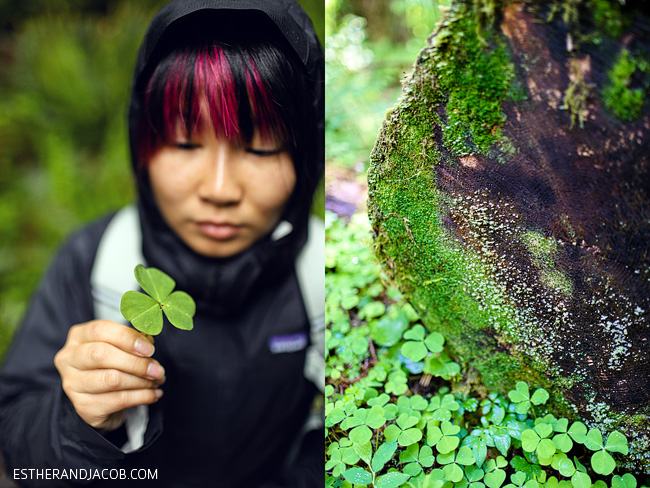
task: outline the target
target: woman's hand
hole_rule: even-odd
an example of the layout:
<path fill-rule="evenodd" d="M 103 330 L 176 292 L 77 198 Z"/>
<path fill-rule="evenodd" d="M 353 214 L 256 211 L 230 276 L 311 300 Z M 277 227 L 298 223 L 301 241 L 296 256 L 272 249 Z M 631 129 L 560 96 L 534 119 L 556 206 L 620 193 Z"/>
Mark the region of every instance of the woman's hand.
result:
<path fill-rule="evenodd" d="M 63 389 L 81 418 L 91 426 L 104 432 L 116 429 L 124 422 L 127 408 L 139 405 L 155 403 L 162 395 L 162 390 L 157 388 L 165 382 L 164 369 L 156 360 L 151 358 L 154 352 L 153 338 L 119 323 L 105 320 L 95 320 L 73 326 L 69 331 L 65 345 L 55 356 L 54 363 L 61 377 Z"/>

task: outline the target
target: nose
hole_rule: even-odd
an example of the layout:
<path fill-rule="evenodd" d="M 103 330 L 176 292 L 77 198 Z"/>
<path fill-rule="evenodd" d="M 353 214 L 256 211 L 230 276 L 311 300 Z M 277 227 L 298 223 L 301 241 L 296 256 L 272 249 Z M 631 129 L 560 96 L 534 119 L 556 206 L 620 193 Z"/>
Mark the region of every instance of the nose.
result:
<path fill-rule="evenodd" d="M 205 201 L 221 206 L 229 206 L 237 204 L 241 199 L 243 195 L 243 187 L 239 178 L 234 150 L 228 141 L 220 141 L 207 151 L 206 160 L 206 168 L 205 175 L 201 182 L 199 193 L 201 198 Z"/>

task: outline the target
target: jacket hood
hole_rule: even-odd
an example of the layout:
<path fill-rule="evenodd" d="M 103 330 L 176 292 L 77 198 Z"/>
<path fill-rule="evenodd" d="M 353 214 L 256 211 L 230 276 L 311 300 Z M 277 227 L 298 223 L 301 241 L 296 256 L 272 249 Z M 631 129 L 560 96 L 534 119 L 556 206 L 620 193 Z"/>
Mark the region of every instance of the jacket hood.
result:
<path fill-rule="evenodd" d="M 322 49 L 309 18 L 295 0 L 174 0 L 158 11 L 151 22 L 138 52 L 132 83 L 132 91 L 129 109 L 129 132 L 132 163 L 138 190 L 138 204 L 143 230 L 143 253 L 148 265 L 165 270 L 175 279 L 179 287 L 193 295 L 199 308 L 208 307 L 220 314 L 233 313 L 246 302 L 255 288 L 273 281 L 274 277 L 293 269 L 293 262 L 307 239 L 307 227 L 313 196 L 324 167 L 324 59 Z M 168 226 L 161 215 L 151 191 L 146 171 L 141 171 L 138 159 L 138 126 L 145 99 L 145 90 L 152 72 L 165 50 L 174 45 L 174 39 L 186 32 L 211 28 L 210 20 L 218 16 L 228 16 L 228 22 L 241 22 L 244 30 L 254 25 L 275 30 L 279 38 L 284 40 L 306 71 L 307 78 L 312 83 L 314 128 L 303 166 L 303 190 L 291 196 L 281 220 L 291 223 L 292 232 L 277 239 L 267 236 L 240 254 L 226 259 L 210 258 L 197 254 L 184 244 Z"/>

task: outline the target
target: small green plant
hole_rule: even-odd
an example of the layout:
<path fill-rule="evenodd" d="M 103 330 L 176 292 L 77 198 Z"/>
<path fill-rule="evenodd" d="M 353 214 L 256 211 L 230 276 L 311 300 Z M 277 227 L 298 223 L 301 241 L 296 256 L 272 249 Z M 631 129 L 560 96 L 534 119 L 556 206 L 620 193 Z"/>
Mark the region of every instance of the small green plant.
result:
<path fill-rule="evenodd" d="M 647 101 L 646 95 L 648 86 L 648 75 L 650 75 L 650 63 L 642 58 L 638 59 L 631 54 L 626 48 L 619 53 L 617 60 L 610 69 L 608 73 L 609 82 L 603 90 L 603 94 L 605 105 L 609 111 L 622 120 L 633 120 L 639 118 L 643 113 L 643 108 Z M 637 71 L 645 81 L 643 85 L 635 88 L 633 86 L 633 77 Z"/>
<path fill-rule="evenodd" d="M 146 268 L 139 263 L 134 270 L 135 278 L 146 294 L 136 291 L 128 291 L 124 293 L 121 299 L 120 309 L 123 316 L 138 330 L 146 334 L 157 335 L 162 331 L 163 323 L 163 312 L 172 325 L 183 330 L 193 330 L 193 319 L 196 309 L 195 303 L 190 295 L 182 291 L 173 291 L 176 283 L 169 275 L 156 268 Z"/>

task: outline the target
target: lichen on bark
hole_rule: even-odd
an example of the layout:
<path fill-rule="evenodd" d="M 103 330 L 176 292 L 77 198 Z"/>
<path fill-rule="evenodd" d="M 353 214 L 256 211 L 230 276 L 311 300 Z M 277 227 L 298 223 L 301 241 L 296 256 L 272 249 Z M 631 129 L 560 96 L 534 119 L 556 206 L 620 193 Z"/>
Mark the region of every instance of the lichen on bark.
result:
<path fill-rule="evenodd" d="M 496 4 L 488 20 L 474 10 L 481 2 L 455 2 L 417 59 L 399 101 L 386 118 L 372 154 L 369 175 L 369 212 L 375 235 L 375 251 L 394 280 L 422 313 L 427 326 L 444 334 L 457 357 L 480 372 L 487 387 L 505 392 L 521 379 L 552 390 L 553 409 L 607 430 L 620 429 L 632 440 L 628 466 L 650 472 L 650 198 L 650 120 L 646 95 L 650 72 L 640 60 L 650 58 L 650 25 L 646 16 L 600 0 L 575 2 Z M 622 55 L 636 63 L 624 70 L 624 89 L 644 95 L 631 100 L 639 109 L 622 118 L 607 97 Z M 609 38 L 603 24 L 619 26 Z"/>

